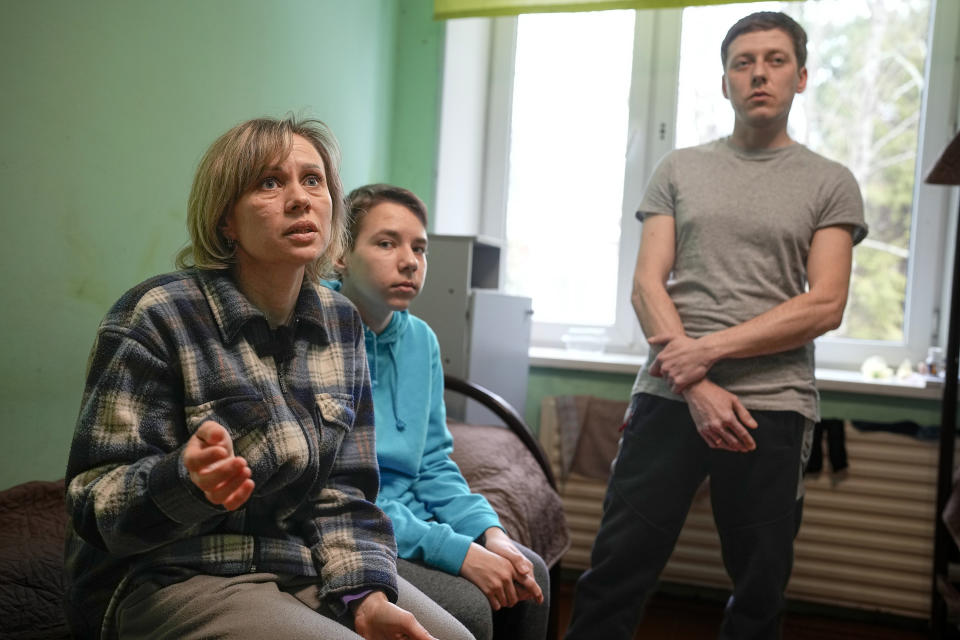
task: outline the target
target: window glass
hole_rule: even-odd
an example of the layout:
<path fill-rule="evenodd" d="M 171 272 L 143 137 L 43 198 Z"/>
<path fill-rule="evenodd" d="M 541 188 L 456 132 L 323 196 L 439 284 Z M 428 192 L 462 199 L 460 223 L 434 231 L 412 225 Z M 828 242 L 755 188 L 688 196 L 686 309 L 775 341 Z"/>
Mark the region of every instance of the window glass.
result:
<path fill-rule="evenodd" d="M 592 13 L 523 15 L 519 18 L 514 78 L 505 228 L 505 289 L 511 293 L 532 297 L 536 321 L 608 326 L 614 322 L 617 299 L 617 278 L 625 144 L 628 121 L 634 15 L 633 11 L 606 11 Z"/>
<path fill-rule="evenodd" d="M 796 18 L 809 34 L 807 90 L 795 99 L 788 128 L 793 139 L 850 168 L 862 189 L 870 235 L 855 251 L 850 295 L 842 326 L 827 337 L 850 339 L 829 341 L 833 362 L 851 364 L 862 359 L 863 348 L 925 350 L 930 333 L 916 318 L 930 316 L 936 302 L 925 288 L 931 276 L 922 251 L 911 260 L 912 243 L 939 241 L 916 225 L 916 178 L 932 0 L 812 0 L 805 2 L 767 2 L 685 8 L 681 11 L 614 11 L 521 15 L 517 22 L 503 218 L 505 290 L 534 299 L 534 342 L 553 345 L 570 326 L 602 327 L 624 337 L 621 349 L 640 339 L 627 303 L 635 250 L 623 251 L 636 241 L 638 222 L 631 216 L 655 162 L 667 145 L 692 146 L 731 133 L 734 115 L 721 90 L 720 43 L 728 28 L 740 18 L 757 10 L 781 10 Z M 637 163 L 637 149 L 649 154 Z M 911 296 L 923 304 L 910 306 Z"/>

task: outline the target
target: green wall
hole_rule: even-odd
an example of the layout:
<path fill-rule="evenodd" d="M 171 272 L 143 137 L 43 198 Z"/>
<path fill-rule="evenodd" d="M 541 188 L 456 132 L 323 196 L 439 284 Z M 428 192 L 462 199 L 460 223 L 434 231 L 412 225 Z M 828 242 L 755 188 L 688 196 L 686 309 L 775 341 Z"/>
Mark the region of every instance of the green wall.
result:
<path fill-rule="evenodd" d="M 539 430 L 541 403 L 544 397 L 556 395 L 591 395 L 607 399 L 628 400 L 633 382 L 633 375 L 573 371 L 540 367 L 532 367 L 530 371 L 525 418 L 528 425 L 535 431 Z M 935 400 L 925 400 L 830 391 L 823 391 L 821 395 L 821 413 L 824 418 L 856 419 L 883 422 L 910 420 L 922 425 L 938 425 L 940 421 L 940 402 Z"/>
<path fill-rule="evenodd" d="M 399 0 L 397 7 L 397 33 L 393 113 L 391 123 L 390 174 L 388 181 L 411 189 L 423 199 L 429 211 L 433 212 L 438 142 L 444 31 L 443 22 L 432 20 L 433 0 Z"/>
<path fill-rule="evenodd" d="M 321 118 L 329 124 L 343 145 L 343 180 L 348 189 L 369 181 L 394 181 L 418 192 L 433 207 L 444 26 L 431 20 L 432 0 L 289 0 L 266 4 L 252 0 L 86 0 L 40 0 L 30 3 L 4 2 L 0 30 L 0 117 L 0 249 L 2 257 L 0 334 L 0 489 L 31 479 L 61 478 L 81 394 L 86 358 L 99 320 L 119 294 L 144 278 L 172 269 L 172 257 L 185 240 L 185 202 L 195 165 L 208 144 L 231 125 L 251 117 L 295 112 Z M 526 419 L 536 429 L 543 396 L 580 393 L 627 399 L 633 376 L 536 368 L 531 368 Z M 939 422 L 939 403 L 849 394 L 823 393 L 823 415 L 883 420 L 905 418 L 929 425 Z"/>
<path fill-rule="evenodd" d="M 33 2 L 4 2 L 0 31 L 0 117 L 0 249 L 2 256 L 0 331 L 0 489 L 28 480 L 61 478 L 82 390 L 85 363 L 99 320 L 120 293 L 146 277 L 171 270 L 174 253 L 185 241 L 185 203 L 195 165 L 211 140 L 237 122 L 261 115 L 282 116 L 291 111 L 325 119 L 343 146 L 343 179 L 347 189 L 373 180 L 400 179 L 431 196 L 442 25 L 430 21 L 431 0 L 288 0 L 266 3 L 255 0 L 37 0 Z M 398 154 L 393 144 L 413 145 Z"/>

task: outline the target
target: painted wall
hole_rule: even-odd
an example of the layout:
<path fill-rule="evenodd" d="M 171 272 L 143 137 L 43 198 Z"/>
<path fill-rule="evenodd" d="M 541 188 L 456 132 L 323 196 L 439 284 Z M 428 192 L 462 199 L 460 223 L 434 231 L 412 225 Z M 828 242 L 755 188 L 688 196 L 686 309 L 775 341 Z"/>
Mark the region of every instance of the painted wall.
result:
<path fill-rule="evenodd" d="M 389 182 L 403 186 L 415 192 L 424 200 L 429 212 L 435 211 L 434 204 L 440 111 L 440 104 L 444 33 L 444 23 L 432 19 L 433 0 L 398 0 L 397 5 L 393 108 L 391 123 L 390 167 Z M 431 217 L 429 227 L 433 229 Z"/>
<path fill-rule="evenodd" d="M 0 348 L 0 489 L 31 479 L 61 478 L 83 386 L 84 367 L 97 324 L 121 292 L 150 275 L 171 270 L 173 256 L 185 240 L 185 203 L 195 165 L 208 144 L 228 127 L 249 117 L 297 112 L 323 118 L 339 137 L 344 151 L 342 174 L 347 189 L 369 181 L 392 181 L 412 188 L 433 207 L 444 25 L 431 20 L 432 0 L 286 0 L 266 6 L 254 0 L 166 0 L 160 4 L 148 0 L 41 0 L 31 3 L 6 3 L 0 27 L 0 115 L 4 124 L 0 132 Z M 532 368 L 525 418 L 536 429 L 543 396 L 582 393 L 614 398 L 628 398 L 632 376 L 554 370 Z M 894 415 L 931 425 L 939 422 L 939 404 L 847 394 L 823 394 L 824 415 L 884 419 Z"/>
<path fill-rule="evenodd" d="M 291 111 L 324 119 L 343 145 L 343 179 L 347 189 L 369 181 L 401 178 L 426 195 L 432 195 L 434 135 L 442 26 L 430 20 L 431 0 L 289 0 L 266 4 L 252 0 L 86 0 L 39 0 L 5 3 L 0 28 L 0 120 L 0 261 L 0 305 L 0 489 L 31 479 L 62 478 L 82 390 L 86 360 L 98 322 L 119 294 L 148 276 L 172 270 L 174 253 L 185 243 L 185 203 L 196 162 L 215 137 L 237 122 L 261 115 L 282 116 Z M 415 153 L 391 153 L 393 143 L 411 147 Z"/>
<path fill-rule="evenodd" d="M 634 376 L 623 374 L 584 372 L 538 367 L 531 367 L 528 385 L 527 403 L 524 414 L 527 424 L 535 431 L 539 431 L 541 402 L 546 396 L 567 395 L 590 395 L 598 397 L 625 401 L 629 399 Z M 906 420 L 913 421 L 921 425 L 938 425 L 940 421 L 940 401 L 892 397 L 829 391 L 821 392 L 821 415 L 825 418 L 856 419 L 868 421 L 887 422 Z"/>

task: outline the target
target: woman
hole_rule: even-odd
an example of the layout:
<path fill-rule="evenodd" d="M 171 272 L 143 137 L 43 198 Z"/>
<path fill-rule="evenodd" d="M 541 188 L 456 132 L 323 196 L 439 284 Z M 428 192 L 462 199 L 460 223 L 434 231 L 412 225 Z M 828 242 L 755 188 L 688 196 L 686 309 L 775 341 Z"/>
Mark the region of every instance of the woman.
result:
<path fill-rule="evenodd" d="M 333 284 L 355 304 L 363 321 L 374 396 L 377 454 L 381 470 L 381 492 L 376 501 L 393 520 L 400 558 L 398 572 L 458 618 L 480 640 L 496 637 L 541 640 L 545 635 L 549 608 L 543 597 L 549 590 L 547 569 L 538 555 L 515 544 L 504 532 L 494 511 L 482 496 L 472 493 L 450 456 L 453 440 L 446 426 L 442 370 L 437 339 L 428 325 L 405 310 L 423 287 L 427 264 L 426 208 L 417 196 L 405 189 L 383 184 L 364 186 L 350 193 L 350 245 L 335 265 L 341 281 Z"/>
<path fill-rule="evenodd" d="M 178 257 L 179 272 L 153 278 L 126 292 L 99 326 L 67 470 L 68 539 L 67 544 L 68 612 L 75 635 L 129 638 L 432 638 L 410 611 L 437 636 L 466 637 L 460 624 L 407 584 L 397 580 L 392 527 L 374 503 L 378 485 L 371 398 L 359 316 L 347 302 L 316 283 L 344 245 L 345 223 L 336 141 L 319 121 L 257 119 L 232 128 L 210 147 L 197 170 L 189 200 L 188 222 L 191 243 Z"/>

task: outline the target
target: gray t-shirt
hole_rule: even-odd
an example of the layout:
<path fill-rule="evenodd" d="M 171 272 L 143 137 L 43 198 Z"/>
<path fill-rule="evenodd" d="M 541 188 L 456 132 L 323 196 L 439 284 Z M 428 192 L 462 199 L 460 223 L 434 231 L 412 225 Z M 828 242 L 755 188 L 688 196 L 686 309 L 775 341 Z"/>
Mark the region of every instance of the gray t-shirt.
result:
<path fill-rule="evenodd" d="M 725 138 L 700 146 L 673 151 L 660 161 L 636 214 L 640 220 L 649 215 L 672 215 L 676 220 L 675 264 L 666 288 L 679 313 L 687 335 L 695 338 L 743 323 L 807 290 L 806 263 L 813 235 L 818 229 L 835 225 L 852 225 L 855 245 L 866 236 L 862 198 L 851 171 L 799 144 L 751 153 L 734 147 Z M 707 374 L 709 379 L 738 396 L 748 409 L 795 411 L 812 420 L 819 420 L 818 397 L 814 382 L 814 346 L 812 342 L 799 348 L 764 356 L 718 361 Z M 645 365 L 638 374 L 633 390 L 682 401 L 663 379 L 650 376 Z M 660 348 L 651 348 L 650 364 Z"/>

